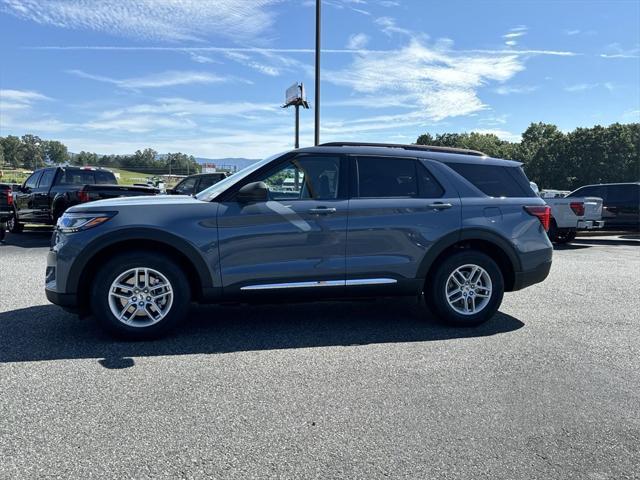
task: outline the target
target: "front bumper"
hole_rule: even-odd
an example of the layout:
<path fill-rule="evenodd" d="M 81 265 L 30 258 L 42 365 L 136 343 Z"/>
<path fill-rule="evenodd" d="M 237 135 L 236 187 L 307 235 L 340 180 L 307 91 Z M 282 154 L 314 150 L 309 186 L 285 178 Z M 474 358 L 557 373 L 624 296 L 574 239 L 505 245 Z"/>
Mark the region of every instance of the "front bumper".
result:
<path fill-rule="evenodd" d="M 45 295 L 50 302 L 60 306 L 72 308 L 78 306 L 78 297 L 77 293 L 70 293 L 62 291 L 64 287 L 65 272 L 60 269 L 60 265 L 58 261 L 57 252 L 54 250 L 49 250 L 47 257 L 47 263 L 45 275 Z"/>
<path fill-rule="evenodd" d="M 45 287 L 45 292 L 47 299 L 52 303 L 64 307 L 68 307 L 72 308 L 78 306 L 78 301 L 77 294 L 65 294 L 56 292 Z"/>
<path fill-rule="evenodd" d="M 577 224 L 577 230 L 586 230 L 599 229 L 603 228 L 604 224 L 604 220 L 579 220 Z"/>

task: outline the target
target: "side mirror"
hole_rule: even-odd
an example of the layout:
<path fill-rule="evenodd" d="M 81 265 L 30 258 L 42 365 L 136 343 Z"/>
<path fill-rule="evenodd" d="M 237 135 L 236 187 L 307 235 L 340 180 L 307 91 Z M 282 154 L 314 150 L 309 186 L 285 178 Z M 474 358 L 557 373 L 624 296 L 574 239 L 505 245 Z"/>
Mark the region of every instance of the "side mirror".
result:
<path fill-rule="evenodd" d="M 269 191 L 267 185 L 263 182 L 254 182 L 246 185 L 241 188 L 236 195 L 236 200 L 240 203 L 247 203 L 264 202 L 268 200 L 268 195 Z"/>

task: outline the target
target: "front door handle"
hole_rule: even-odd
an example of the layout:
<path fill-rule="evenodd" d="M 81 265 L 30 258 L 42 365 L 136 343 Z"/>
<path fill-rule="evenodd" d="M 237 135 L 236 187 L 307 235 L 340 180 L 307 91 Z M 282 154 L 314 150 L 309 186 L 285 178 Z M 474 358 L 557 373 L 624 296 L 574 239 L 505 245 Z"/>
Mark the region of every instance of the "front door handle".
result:
<path fill-rule="evenodd" d="M 427 207 L 437 210 L 442 210 L 447 209 L 452 207 L 452 204 L 448 203 L 437 202 L 426 205 L 429 206 Z"/>
<path fill-rule="evenodd" d="M 319 208 L 311 208 L 309 211 L 310 214 L 321 215 L 332 214 L 336 212 L 336 208 L 330 207 L 321 207 Z"/>

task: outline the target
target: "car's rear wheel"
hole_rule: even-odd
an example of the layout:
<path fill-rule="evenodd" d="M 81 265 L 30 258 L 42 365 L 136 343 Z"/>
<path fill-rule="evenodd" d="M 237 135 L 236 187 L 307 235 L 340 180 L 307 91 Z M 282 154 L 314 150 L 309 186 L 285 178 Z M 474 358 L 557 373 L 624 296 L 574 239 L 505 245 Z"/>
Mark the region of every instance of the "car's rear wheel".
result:
<path fill-rule="evenodd" d="M 190 288 L 184 272 L 172 259 L 163 255 L 152 255 L 142 252 L 133 252 L 113 257 L 101 268 L 96 276 L 92 291 L 91 303 L 94 315 L 107 330 L 119 336 L 131 339 L 153 338 L 162 335 L 178 324 L 186 315 L 190 301 Z"/>
<path fill-rule="evenodd" d="M 12 233 L 21 233 L 23 230 L 23 224 L 21 224 L 18 220 L 17 214 L 14 209 L 14 213 L 11 216 L 7 221 L 7 230 L 8 230 Z"/>
<path fill-rule="evenodd" d="M 484 253 L 472 250 L 466 250 L 454 254 L 442 261 L 436 268 L 434 275 L 426 280 L 425 291 L 427 302 L 438 318 L 448 323 L 458 326 L 475 326 L 488 320 L 495 314 L 501 303 L 504 292 L 504 280 L 501 270 L 493 259 Z"/>

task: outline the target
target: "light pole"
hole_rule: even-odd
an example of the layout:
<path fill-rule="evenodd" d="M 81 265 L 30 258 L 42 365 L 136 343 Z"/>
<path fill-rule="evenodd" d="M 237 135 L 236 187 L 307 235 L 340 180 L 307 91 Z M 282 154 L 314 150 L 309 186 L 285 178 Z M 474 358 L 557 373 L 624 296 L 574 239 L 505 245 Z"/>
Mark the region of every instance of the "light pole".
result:
<path fill-rule="evenodd" d="M 321 31 L 321 0 L 316 0 L 316 18 L 315 53 L 315 120 L 314 141 L 314 145 L 318 145 L 320 141 L 320 64 Z"/>

